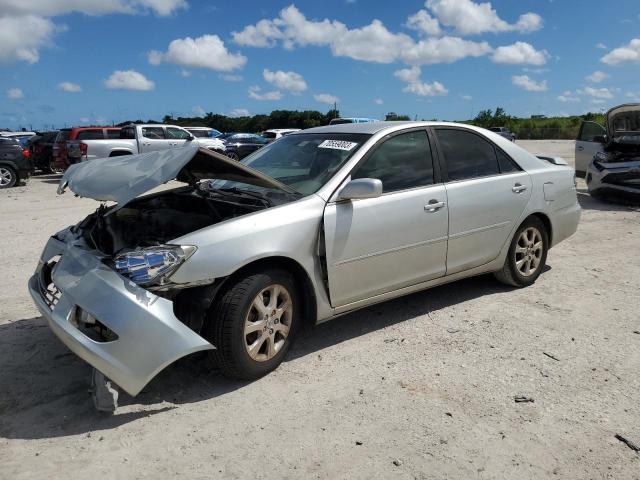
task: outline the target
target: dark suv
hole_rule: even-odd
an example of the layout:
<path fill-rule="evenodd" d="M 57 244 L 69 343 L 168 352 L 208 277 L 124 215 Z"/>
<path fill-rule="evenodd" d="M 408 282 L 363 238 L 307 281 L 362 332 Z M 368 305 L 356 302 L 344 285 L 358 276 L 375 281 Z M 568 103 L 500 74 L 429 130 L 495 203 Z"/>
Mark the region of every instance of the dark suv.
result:
<path fill-rule="evenodd" d="M 21 181 L 28 179 L 34 170 L 30 152 L 27 148 L 23 148 L 19 141 L 13 138 L 5 137 L 0 137 L 0 189 L 13 187 Z"/>
<path fill-rule="evenodd" d="M 54 131 L 38 132 L 35 136 L 30 138 L 27 144 L 30 151 L 34 167 L 40 171 L 53 173 L 52 164 L 53 160 L 52 151 L 54 142 L 58 132 L 57 130 Z"/>
<path fill-rule="evenodd" d="M 69 158 L 67 148 L 67 141 L 82 140 L 109 139 L 119 139 L 121 127 L 115 127 L 91 126 L 89 127 L 78 127 L 61 129 L 56 137 L 53 147 L 53 169 L 55 173 L 60 173 L 67 169 L 71 163 L 75 163 L 78 159 L 73 159 Z"/>

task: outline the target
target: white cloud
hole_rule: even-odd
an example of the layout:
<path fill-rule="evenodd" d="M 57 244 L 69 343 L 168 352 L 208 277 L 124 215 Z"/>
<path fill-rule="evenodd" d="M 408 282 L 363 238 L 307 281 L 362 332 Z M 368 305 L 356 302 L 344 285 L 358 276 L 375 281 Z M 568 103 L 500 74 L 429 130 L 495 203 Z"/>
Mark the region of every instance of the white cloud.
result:
<path fill-rule="evenodd" d="M 153 81 L 149 80 L 142 74 L 134 70 L 118 70 L 113 72 L 110 76 L 104 83 L 107 88 L 112 89 L 118 89 L 142 91 L 147 91 L 155 89 L 155 84 Z"/>
<path fill-rule="evenodd" d="M 229 74 L 220 74 L 219 77 L 220 78 L 226 81 L 235 82 L 239 82 L 243 80 L 243 78 L 241 75 Z"/>
<path fill-rule="evenodd" d="M 339 103 L 340 99 L 337 97 L 333 95 L 325 93 L 320 93 L 322 94 L 316 94 L 315 93 L 314 98 L 317 102 L 332 105 L 335 103 Z"/>
<path fill-rule="evenodd" d="M 406 27 L 416 31 L 423 35 L 434 36 L 442 34 L 438 20 L 432 17 L 426 10 L 423 9 L 407 18 Z"/>
<path fill-rule="evenodd" d="M 576 91 L 581 95 L 589 96 L 596 99 L 613 99 L 613 93 L 607 88 L 603 88 L 585 87 Z"/>
<path fill-rule="evenodd" d="M 556 98 L 561 102 L 565 103 L 570 102 L 580 102 L 580 97 L 579 99 L 576 95 L 575 97 L 572 92 L 568 90 L 561 95 Z"/>
<path fill-rule="evenodd" d="M 592 73 L 592 74 L 585 77 L 588 81 L 595 83 L 600 83 L 604 80 L 610 76 L 604 72 L 600 71 L 596 71 Z"/>
<path fill-rule="evenodd" d="M 538 51 L 533 46 L 528 43 L 519 41 L 511 45 L 499 47 L 495 50 L 491 58 L 493 62 L 498 64 L 521 65 L 526 64 L 539 66 L 545 64 L 549 56 L 548 52 L 545 50 Z"/>
<path fill-rule="evenodd" d="M 384 104 L 384 103 L 383 99 L 379 98 L 375 98 L 373 101 L 376 105 L 380 105 Z"/>
<path fill-rule="evenodd" d="M 198 105 L 197 105 L 192 108 L 192 112 L 196 115 L 201 117 L 205 116 L 206 112 L 204 108 L 202 106 Z"/>
<path fill-rule="evenodd" d="M 421 77 L 421 69 L 417 66 L 410 67 L 412 68 L 401 69 L 394 72 L 394 76 L 407 84 L 403 89 L 403 92 L 413 93 L 420 96 L 439 96 L 448 94 L 448 90 L 440 83 L 436 81 L 430 84 L 422 82 Z"/>
<path fill-rule="evenodd" d="M 601 58 L 601 62 L 610 65 L 616 65 L 624 63 L 636 63 L 640 62 L 640 37 L 632 40 L 627 44 L 613 50 Z"/>
<path fill-rule="evenodd" d="M 228 113 L 230 117 L 238 117 L 249 116 L 250 112 L 246 109 L 242 108 L 237 108 Z"/>
<path fill-rule="evenodd" d="M 607 50 L 605 49 L 609 48 L 604 44 L 600 42 L 596 44 L 596 48 L 601 49 Z"/>
<path fill-rule="evenodd" d="M 19 88 L 11 88 L 6 91 L 6 96 L 10 99 L 19 99 L 24 98 L 24 94 L 22 90 Z"/>
<path fill-rule="evenodd" d="M 527 91 L 534 92 L 542 92 L 548 90 L 546 79 L 540 82 L 538 82 L 525 75 L 520 76 L 512 76 L 512 83 L 517 86 Z"/>
<path fill-rule="evenodd" d="M 188 8 L 187 0 L 2 0 L 2 13 L 9 15 L 26 15 L 31 14 L 48 17 L 63 15 L 71 13 L 81 13 L 94 16 L 119 13 L 124 14 L 141 14 L 152 12 L 161 16 L 167 16 L 178 10 Z"/>
<path fill-rule="evenodd" d="M 640 92 L 627 92 L 626 95 L 626 97 L 631 99 L 634 102 L 639 102 L 640 104 Z"/>
<path fill-rule="evenodd" d="M 279 91 L 273 91 L 261 93 L 261 88 L 258 86 L 250 86 L 248 92 L 250 98 L 257 100 L 265 101 L 268 100 L 273 101 L 282 99 L 283 94 Z"/>
<path fill-rule="evenodd" d="M 181 69 L 180 72 L 179 72 L 182 77 L 187 78 L 191 76 L 191 72 L 190 71 L 185 69 Z"/>
<path fill-rule="evenodd" d="M 266 81 L 271 84 L 277 89 L 287 91 L 294 94 L 299 94 L 303 92 L 307 89 L 307 83 L 301 75 L 295 72 L 291 71 L 286 72 L 282 71 L 271 71 L 267 69 L 263 69 L 263 76 Z"/>
<path fill-rule="evenodd" d="M 331 45 L 331 49 L 334 55 L 348 57 L 357 60 L 382 63 L 389 63 L 394 62 L 402 51 L 408 48 L 413 44 L 413 40 L 408 36 L 404 34 L 396 34 L 391 32 L 378 20 L 373 20 L 372 23 L 364 27 L 348 30 L 338 37 L 334 39 Z"/>
<path fill-rule="evenodd" d="M 158 65 L 163 62 L 171 63 L 190 68 L 206 68 L 218 71 L 222 71 L 226 72 L 241 68 L 246 64 L 247 58 L 239 53 L 230 53 L 220 38 L 216 35 L 205 35 L 195 38 L 188 37 L 181 39 L 175 39 L 169 45 L 167 52 L 164 53 L 154 50 L 148 53 L 148 61 L 153 65 Z"/>
<path fill-rule="evenodd" d="M 417 65 L 439 63 L 450 63 L 468 56 L 480 56 L 490 52 L 491 48 L 487 42 L 473 42 L 454 37 L 431 38 L 417 42 L 404 33 L 395 33 L 388 30 L 381 21 L 375 20 L 363 27 L 351 29 L 339 21 L 326 19 L 320 21 L 307 19 L 295 6 L 292 5 L 280 11 L 279 16 L 272 20 L 264 19 L 253 25 L 249 25 L 239 32 L 232 32 L 233 40 L 240 45 L 259 47 L 274 47 L 279 41 L 285 49 L 309 45 L 329 47 L 334 56 L 348 57 L 356 60 L 381 63 L 390 63 L 400 60 Z M 411 22 L 412 26 L 418 27 L 418 20 Z"/>
<path fill-rule="evenodd" d="M 488 32 L 493 33 L 515 31 L 522 33 L 532 32 L 542 28 L 543 20 L 539 15 L 531 12 L 521 15 L 515 24 L 510 24 L 500 18 L 490 3 L 476 3 L 471 0 L 427 0 L 426 5 L 442 25 L 453 27 L 460 35 L 473 35 Z"/>
<path fill-rule="evenodd" d="M 39 59 L 39 49 L 44 46 L 48 45 L 51 41 L 56 29 L 55 25 L 50 20 L 32 15 L 24 15 L 20 16 L 0 16 L 0 62 L 24 61 L 31 64 L 36 63 Z"/>
<path fill-rule="evenodd" d="M 491 48 L 487 42 L 476 42 L 460 39 L 462 38 L 445 36 L 440 38 L 431 38 L 420 41 L 405 49 L 401 53 L 402 59 L 407 63 L 411 65 L 419 65 L 443 63 L 452 63 L 466 57 L 480 57 L 490 52 Z"/>
<path fill-rule="evenodd" d="M 65 92 L 74 93 L 81 92 L 82 88 L 78 84 L 66 81 L 65 81 L 58 84 L 58 89 Z"/>
<path fill-rule="evenodd" d="M 465 95 L 461 95 L 461 98 L 466 101 L 470 101 L 474 98 L 470 95 L 464 94 Z"/>

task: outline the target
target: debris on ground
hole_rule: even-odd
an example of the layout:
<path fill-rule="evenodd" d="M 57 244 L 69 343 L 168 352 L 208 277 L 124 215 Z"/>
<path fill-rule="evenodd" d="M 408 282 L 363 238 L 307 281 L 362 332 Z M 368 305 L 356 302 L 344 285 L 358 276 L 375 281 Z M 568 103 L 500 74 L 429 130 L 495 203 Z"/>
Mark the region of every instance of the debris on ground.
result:
<path fill-rule="evenodd" d="M 400 466 L 404 463 L 402 461 L 398 459 L 394 459 L 392 463 L 396 466 Z"/>
<path fill-rule="evenodd" d="M 542 352 L 544 355 L 556 361 L 560 361 L 559 358 L 558 358 L 555 356 L 546 352 Z"/>
<path fill-rule="evenodd" d="M 640 446 L 637 444 L 633 442 L 618 434 L 617 435 L 616 433 L 615 438 L 621 442 L 627 445 L 628 447 L 636 452 L 640 452 Z"/>
<path fill-rule="evenodd" d="M 515 402 L 518 403 L 534 403 L 534 399 L 531 397 L 523 395 L 516 395 L 514 398 Z"/>
<path fill-rule="evenodd" d="M 118 403 L 118 399 L 119 393 L 117 387 L 99 371 L 95 369 L 93 369 L 91 377 L 91 384 L 89 390 L 91 396 L 96 410 L 105 412 L 112 413 L 116 410 Z"/>

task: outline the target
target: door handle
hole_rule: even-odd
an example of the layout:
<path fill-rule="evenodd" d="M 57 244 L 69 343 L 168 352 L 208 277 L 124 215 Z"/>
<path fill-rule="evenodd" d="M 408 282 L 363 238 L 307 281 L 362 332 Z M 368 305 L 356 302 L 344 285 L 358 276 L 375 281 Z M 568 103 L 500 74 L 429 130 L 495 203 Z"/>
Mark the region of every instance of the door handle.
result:
<path fill-rule="evenodd" d="M 434 199 L 432 199 L 424 206 L 424 210 L 428 212 L 435 212 L 442 208 L 446 205 L 446 203 L 442 201 L 438 201 Z"/>
<path fill-rule="evenodd" d="M 584 149 L 584 147 L 582 146 L 578 146 L 577 149 L 579 151 L 583 151 Z"/>
<path fill-rule="evenodd" d="M 512 192 L 517 193 L 521 193 L 525 191 L 526 191 L 527 187 L 519 183 L 516 183 L 512 188 Z"/>

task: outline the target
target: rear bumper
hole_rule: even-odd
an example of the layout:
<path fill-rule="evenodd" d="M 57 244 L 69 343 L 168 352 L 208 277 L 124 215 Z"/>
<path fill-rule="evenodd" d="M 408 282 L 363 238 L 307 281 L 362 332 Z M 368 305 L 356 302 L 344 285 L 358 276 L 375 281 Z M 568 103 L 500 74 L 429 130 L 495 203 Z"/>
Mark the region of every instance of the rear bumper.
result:
<path fill-rule="evenodd" d="M 175 360 L 194 352 L 214 348 L 210 343 L 187 327 L 174 316 L 172 302 L 157 296 L 122 277 L 102 263 L 97 257 L 86 251 L 51 238 L 44 249 L 38 268 L 29 281 L 29 291 L 36 305 L 57 337 L 73 352 L 114 382 L 133 397 L 160 371 Z M 73 323 L 79 308 L 85 310 L 118 336 L 114 341 L 96 341 L 88 336 Z M 46 264 L 58 255 L 59 259 L 45 280 Z M 46 295 L 47 283 L 55 293 L 56 301 Z"/>

